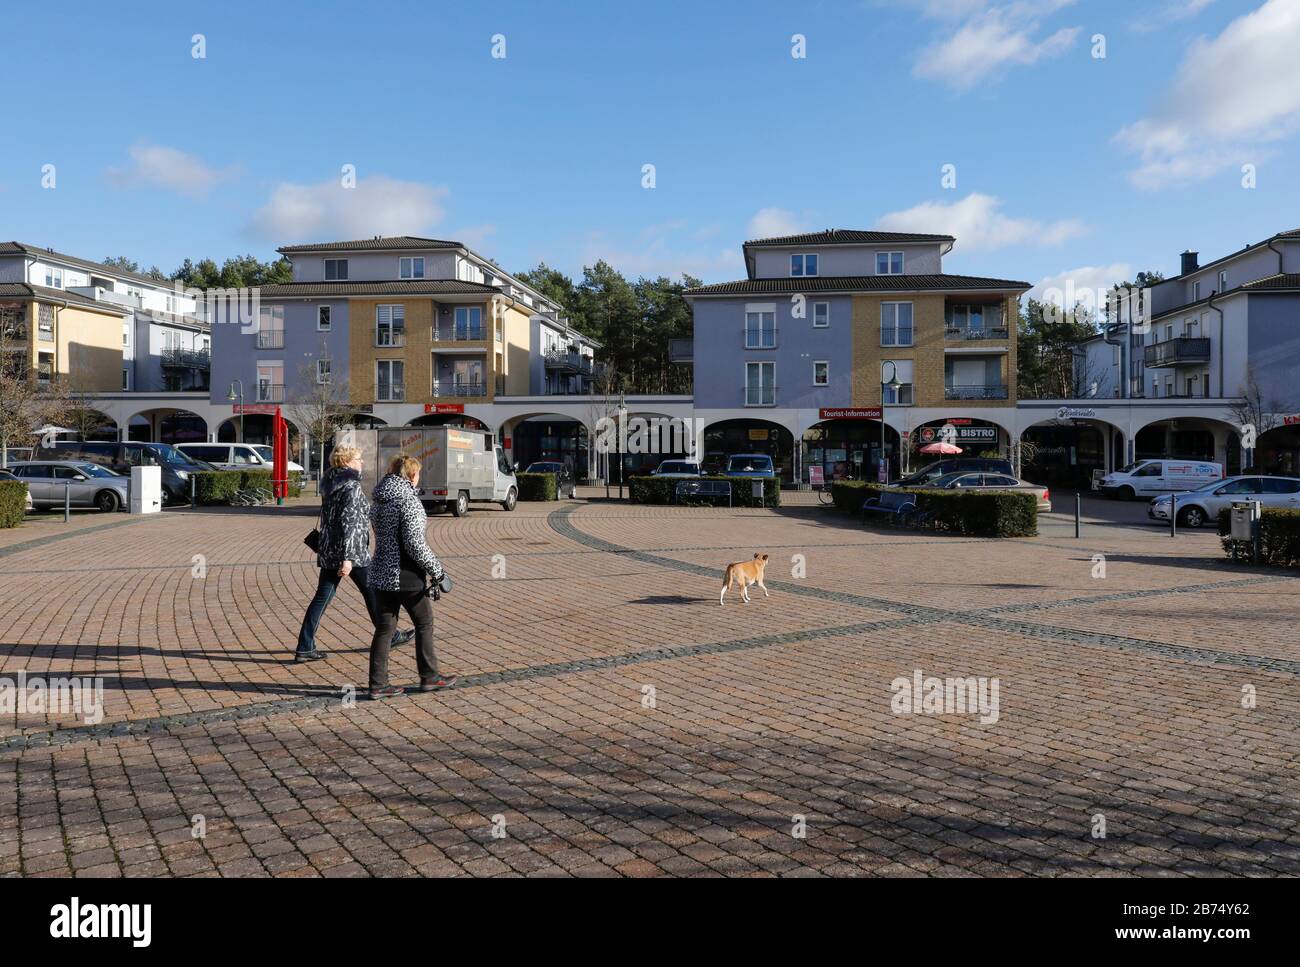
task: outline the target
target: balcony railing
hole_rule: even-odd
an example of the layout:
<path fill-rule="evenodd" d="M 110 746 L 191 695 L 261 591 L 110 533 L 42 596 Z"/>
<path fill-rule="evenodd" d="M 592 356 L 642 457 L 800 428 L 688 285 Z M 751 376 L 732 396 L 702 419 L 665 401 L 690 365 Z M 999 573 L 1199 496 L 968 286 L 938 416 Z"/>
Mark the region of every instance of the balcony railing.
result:
<path fill-rule="evenodd" d="M 674 363 L 693 363 L 693 338 L 675 338 L 669 340 L 669 362 Z"/>
<path fill-rule="evenodd" d="M 260 349 L 275 349 L 284 347 L 284 334 L 283 330 L 259 329 L 256 334 L 256 346 Z"/>
<path fill-rule="evenodd" d="M 953 401 L 974 400 L 1007 400 L 1009 395 L 1008 387 L 1004 385 L 965 385 L 963 386 L 945 386 L 945 400 Z"/>
<path fill-rule="evenodd" d="M 1180 336 L 1172 339 L 1146 346 L 1144 350 L 1144 365 L 1152 368 L 1193 364 L 1206 364 L 1210 362 L 1210 339 L 1206 337 L 1196 337 Z"/>
<path fill-rule="evenodd" d="M 377 329 L 375 333 L 375 346 L 383 348 L 400 348 L 405 346 L 405 333 L 403 329 Z"/>
<path fill-rule="evenodd" d="M 376 391 L 376 402 L 404 402 L 405 398 L 404 383 L 401 382 L 384 385 L 380 385 Z"/>
<path fill-rule="evenodd" d="M 176 347 L 163 348 L 161 355 L 161 366 L 169 368 L 179 368 L 205 370 L 210 369 L 210 352 L 206 349 L 195 349 Z"/>
<path fill-rule="evenodd" d="M 594 373 L 595 364 L 591 358 L 578 352 L 572 352 L 561 350 L 552 350 L 544 353 L 544 366 L 549 369 L 590 375 Z"/>
<path fill-rule="evenodd" d="M 284 402 L 285 396 L 285 388 L 284 384 L 278 383 L 265 383 L 259 382 L 257 385 L 257 402 L 267 402 L 280 403 Z"/>
<path fill-rule="evenodd" d="M 432 339 L 436 342 L 465 342 L 482 341 L 488 338 L 488 328 L 483 325 L 461 325 L 450 324 L 432 327 Z"/>
<path fill-rule="evenodd" d="M 744 405 L 748 407 L 768 407 L 776 405 L 777 386 L 747 386 L 744 392 Z"/>
<path fill-rule="evenodd" d="M 482 397 L 487 395 L 487 385 L 485 381 L 479 380 L 434 380 L 432 388 L 432 395 L 437 398 L 446 397 Z"/>
<path fill-rule="evenodd" d="M 1009 334 L 1007 327 L 1001 326 L 975 328 L 955 326 L 948 326 L 945 330 L 945 338 L 951 340 L 973 340 L 996 339 L 1007 339 Z"/>
<path fill-rule="evenodd" d="M 886 326 L 881 329 L 881 347 L 908 347 L 913 345 L 913 328 L 909 326 Z"/>
<path fill-rule="evenodd" d="M 777 347 L 779 330 L 775 328 L 765 328 L 759 329 L 747 328 L 742 330 L 744 337 L 744 349 L 773 349 Z"/>

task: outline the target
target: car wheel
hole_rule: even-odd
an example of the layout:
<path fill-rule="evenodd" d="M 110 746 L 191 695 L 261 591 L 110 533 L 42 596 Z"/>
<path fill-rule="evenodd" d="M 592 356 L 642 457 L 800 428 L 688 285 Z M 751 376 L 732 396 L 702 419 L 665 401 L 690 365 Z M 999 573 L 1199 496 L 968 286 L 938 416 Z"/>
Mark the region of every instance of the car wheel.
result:
<path fill-rule="evenodd" d="M 1131 486 L 1123 486 L 1118 490 L 1117 495 L 1120 500 L 1129 501 L 1133 500 L 1137 497 L 1135 491 Z"/>
<path fill-rule="evenodd" d="M 1198 528 L 1204 525 L 1205 519 L 1205 515 L 1201 508 L 1193 506 L 1183 509 L 1179 514 L 1179 525 L 1188 528 Z"/>
<path fill-rule="evenodd" d="M 516 489 L 512 487 L 508 491 L 506 498 L 502 503 L 503 508 L 509 512 L 515 509 L 517 502 L 517 493 Z"/>
<path fill-rule="evenodd" d="M 106 490 L 98 493 L 95 497 L 94 501 L 95 505 L 100 512 L 108 513 L 115 512 L 119 506 L 119 497 L 114 491 Z"/>
<path fill-rule="evenodd" d="M 469 507 L 469 498 L 467 493 L 462 491 L 458 495 L 456 500 L 452 507 L 452 512 L 455 517 L 462 517 L 467 514 Z"/>

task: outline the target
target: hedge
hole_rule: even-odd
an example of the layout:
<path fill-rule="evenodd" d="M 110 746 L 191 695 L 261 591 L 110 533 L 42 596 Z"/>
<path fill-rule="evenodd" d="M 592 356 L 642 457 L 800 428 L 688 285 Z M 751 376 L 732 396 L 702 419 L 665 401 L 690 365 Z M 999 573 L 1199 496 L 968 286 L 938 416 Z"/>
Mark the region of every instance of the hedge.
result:
<path fill-rule="evenodd" d="M 11 528 L 16 527 L 23 522 L 26 508 L 27 485 L 21 481 L 0 481 L 0 528 Z"/>
<path fill-rule="evenodd" d="M 557 475 L 553 473 L 517 473 L 516 477 L 518 484 L 518 501 L 553 501 L 558 499 L 558 490 Z"/>
<path fill-rule="evenodd" d="M 732 507 L 777 507 L 781 505 L 781 487 L 779 478 L 753 478 L 714 476 L 704 476 L 686 479 L 726 481 L 732 484 Z M 646 504 L 677 504 L 676 486 L 684 478 L 671 478 L 648 476 L 634 476 L 630 479 L 629 492 L 631 502 Z M 713 506 L 723 501 L 726 497 L 699 496 L 682 498 L 681 505 L 690 506 Z M 752 481 L 758 479 L 764 484 L 764 496 L 761 501 L 753 496 Z"/>
<path fill-rule="evenodd" d="M 1276 508 L 1262 508 L 1259 524 L 1259 563 L 1285 567 L 1300 566 L 1300 510 Z M 1218 530 L 1224 550 L 1231 558 L 1236 551 L 1236 559 L 1248 563 L 1252 561 L 1253 547 L 1250 541 L 1233 541 L 1228 536 L 1230 532 L 1230 509 L 1221 510 L 1218 520 Z"/>
<path fill-rule="evenodd" d="M 229 470 L 219 470 L 215 471 L 204 471 L 193 474 L 196 503 L 202 505 L 230 505 L 235 493 L 241 487 L 241 471 Z"/>
<path fill-rule="evenodd" d="M 1021 537 L 1037 535 L 1037 501 L 1032 494 L 1009 491 L 955 491 L 918 488 L 887 488 L 896 492 L 901 491 L 915 495 L 918 513 L 926 517 L 923 527 L 970 536 L 993 537 Z M 879 496 L 883 488 L 876 484 L 862 481 L 833 481 L 832 496 L 835 507 L 842 512 L 859 514 L 866 499 Z"/>

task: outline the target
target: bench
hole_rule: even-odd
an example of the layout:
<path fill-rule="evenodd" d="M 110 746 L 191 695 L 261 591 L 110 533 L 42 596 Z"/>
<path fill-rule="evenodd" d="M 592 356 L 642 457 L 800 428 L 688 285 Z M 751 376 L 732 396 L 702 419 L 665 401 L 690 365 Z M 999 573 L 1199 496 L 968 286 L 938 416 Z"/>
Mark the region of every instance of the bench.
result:
<path fill-rule="evenodd" d="M 719 498 L 725 496 L 728 501 L 728 507 L 732 506 L 732 485 L 729 481 L 706 480 L 681 480 L 675 486 L 675 500 L 679 503 L 684 495 L 690 497 L 704 497 Z"/>
<path fill-rule="evenodd" d="M 884 491 L 877 497 L 867 498 L 864 502 L 862 509 L 864 523 L 869 513 L 884 514 L 889 515 L 897 522 L 901 521 L 904 515 L 915 512 L 916 508 L 915 498 L 912 494 L 895 491 Z"/>

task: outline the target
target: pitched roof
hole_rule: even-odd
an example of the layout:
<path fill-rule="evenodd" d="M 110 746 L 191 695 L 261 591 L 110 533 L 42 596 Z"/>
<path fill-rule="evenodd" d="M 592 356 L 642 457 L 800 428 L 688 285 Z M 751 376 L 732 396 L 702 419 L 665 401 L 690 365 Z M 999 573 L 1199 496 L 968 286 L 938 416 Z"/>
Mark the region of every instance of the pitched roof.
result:
<path fill-rule="evenodd" d="M 125 270 L 62 253 L 47 247 L 42 247 L 16 241 L 0 242 L 0 255 L 20 254 L 40 258 L 50 258 L 69 263 L 88 270 L 95 271 L 107 276 L 118 276 L 135 280 L 155 286 L 172 287 L 172 280 L 159 280 L 145 274 Z"/>
<path fill-rule="evenodd" d="M 131 309 L 111 303 L 98 301 L 94 299 L 58 289 L 26 283 L 0 283 L 0 298 L 9 298 L 36 299 L 42 301 L 62 301 L 79 308 L 87 308 L 123 316 L 130 314 Z"/>
<path fill-rule="evenodd" d="M 1263 290 L 1300 289 L 1300 273 L 1286 273 L 1266 277 L 1242 284 L 1241 288 L 1254 291 Z"/>
<path fill-rule="evenodd" d="M 312 297 L 332 296 L 355 297 L 370 295 L 470 295 L 483 296 L 501 293 L 501 288 L 494 286 L 458 280 L 431 279 L 427 280 L 405 280 L 302 282 L 262 285 L 259 290 L 261 298 Z"/>
<path fill-rule="evenodd" d="M 827 276 L 787 278 L 761 278 L 707 285 L 686 290 L 684 294 L 690 296 L 761 294 L 850 292 L 897 292 L 963 290 L 1003 290 L 1026 291 L 1033 287 L 1029 282 L 946 274 L 921 275 L 917 274 L 843 277 Z"/>
<path fill-rule="evenodd" d="M 819 232 L 756 239 L 743 242 L 745 247 L 857 244 L 920 243 L 954 242 L 955 238 L 949 235 L 837 229 L 830 229 Z"/>
<path fill-rule="evenodd" d="M 375 237 L 358 240 L 299 244 L 280 247 L 277 251 L 284 254 L 337 251 L 381 251 L 419 249 L 460 249 L 465 247 L 460 242 L 456 241 L 407 236 Z"/>

